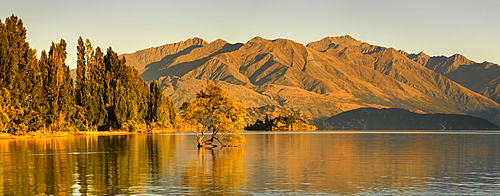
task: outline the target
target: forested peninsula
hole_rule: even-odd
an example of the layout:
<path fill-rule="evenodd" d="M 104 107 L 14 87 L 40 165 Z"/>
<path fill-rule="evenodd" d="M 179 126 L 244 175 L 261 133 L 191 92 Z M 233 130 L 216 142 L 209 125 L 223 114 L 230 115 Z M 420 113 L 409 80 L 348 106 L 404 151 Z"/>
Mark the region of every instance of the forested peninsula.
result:
<path fill-rule="evenodd" d="M 75 82 L 71 77 L 69 65 L 65 64 L 66 56 L 66 41 L 62 39 L 57 43 L 52 43 L 48 51 L 43 50 L 38 59 L 36 50 L 31 48 L 27 40 L 27 31 L 21 19 L 13 15 L 0 22 L 0 132 L 15 135 L 22 135 L 32 132 L 71 132 L 94 131 L 110 131 L 114 130 L 148 132 L 162 131 L 166 132 L 173 131 L 176 123 L 176 115 L 174 105 L 171 99 L 162 93 L 160 85 L 154 80 L 148 83 L 141 78 L 136 69 L 126 65 L 125 58 L 119 58 L 117 53 L 110 47 L 104 51 L 99 47 L 93 47 L 90 40 L 78 39 L 77 54 L 77 74 Z"/>

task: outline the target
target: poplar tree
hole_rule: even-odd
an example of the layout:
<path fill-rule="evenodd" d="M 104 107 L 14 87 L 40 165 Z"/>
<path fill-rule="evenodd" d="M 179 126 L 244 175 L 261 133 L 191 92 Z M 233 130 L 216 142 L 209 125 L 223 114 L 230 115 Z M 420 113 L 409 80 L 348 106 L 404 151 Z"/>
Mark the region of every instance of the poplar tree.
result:
<path fill-rule="evenodd" d="M 162 88 L 156 80 L 152 80 L 149 85 L 149 93 L 148 110 L 146 122 L 153 128 L 157 126 L 161 128 L 172 129 L 174 125 L 175 121 L 175 110 L 173 102 L 168 96 L 162 93 Z"/>
<path fill-rule="evenodd" d="M 103 54 L 99 46 L 95 52 L 89 39 L 84 42 L 81 36 L 78 40 L 77 51 L 77 72 L 75 89 L 76 93 L 76 103 L 81 108 L 83 121 L 87 129 L 98 130 L 98 127 L 105 125 L 105 117 L 108 115 L 104 105 L 103 95 L 104 89 L 103 85 L 104 83 L 103 79 L 105 74 Z"/>
<path fill-rule="evenodd" d="M 76 120 L 73 116 L 75 112 L 75 102 L 74 91 L 71 77 L 69 73 L 69 68 L 65 63 L 66 55 L 66 42 L 62 38 L 58 44 L 53 42 L 47 55 L 43 51 L 40 62 L 47 75 L 43 81 L 44 87 L 44 91 L 46 98 L 46 110 L 45 117 L 46 123 L 50 131 L 61 131 L 65 127 L 71 125 L 74 120 Z"/>
<path fill-rule="evenodd" d="M 18 72 L 28 65 L 29 61 L 26 57 L 30 50 L 29 45 L 26 41 L 27 32 L 25 28 L 21 19 L 13 15 L 5 20 L 5 24 L 0 21 L 0 87 L 6 87 L 10 91 L 18 91 L 18 89 L 14 89 L 15 86 L 20 87 L 17 83 L 22 73 Z"/>
<path fill-rule="evenodd" d="M 145 125 L 145 121 L 148 107 L 147 103 L 148 97 L 148 89 L 147 85 L 139 75 L 136 69 L 133 68 L 126 65 L 125 58 L 119 58 L 117 53 L 113 51 L 111 47 L 109 47 L 104 58 L 104 63 L 106 68 L 105 89 L 104 98 L 108 114 L 107 121 L 109 126 L 114 129 L 127 128 L 131 131 L 141 128 L 135 125 Z"/>
<path fill-rule="evenodd" d="M 76 93 L 76 101 L 78 105 L 83 106 L 84 104 L 82 103 L 86 97 L 84 96 L 88 94 L 88 93 L 84 87 L 86 86 L 87 76 L 87 68 L 86 49 L 82 37 L 78 37 L 77 54 L 77 63 L 76 61 L 77 68 L 77 72 L 75 89 Z"/>
<path fill-rule="evenodd" d="M 36 57 L 36 51 L 30 48 L 26 40 L 27 32 L 20 19 L 13 15 L 4 22 L 0 21 L 0 131 L 9 133 L 22 134 L 29 131 L 44 130 L 56 131 L 69 130 L 76 126 L 102 130 L 117 129 L 123 129 L 134 130 L 145 129 L 147 123 L 156 123 L 171 127 L 175 122 L 175 112 L 173 102 L 166 96 L 161 93 L 161 87 L 156 83 L 149 86 L 142 79 L 135 68 L 127 66 L 124 58 L 119 58 L 117 53 L 113 51 L 111 47 L 107 49 L 106 54 L 98 47 L 94 50 L 90 41 L 79 38 L 77 46 L 77 75 L 74 85 L 70 73 L 69 66 L 65 64 L 66 56 L 66 41 L 61 39 L 59 43 L 52 43 L 48 51 L 43 50 L 38 61 Z"/>
<path fill-rule="evenodd" d="M 89 59 L 88 64 L 88 76 L 85 83 L 84 90 L 87 93 L 85 98 L 86 103 L 85 107 L 86 111 L 86 118 L 89 124 L 94 128 L 102 127 L 106 127 L 106 119 L 108 111 L 106 110 L 104 98 L 105 92 L 104 86 L 105 82 L 104 79 L 105 75 L 104 54 L 99 46 L 93 51 L 91 43 L 87 38 L 86 43 L 86 58 Z"/>

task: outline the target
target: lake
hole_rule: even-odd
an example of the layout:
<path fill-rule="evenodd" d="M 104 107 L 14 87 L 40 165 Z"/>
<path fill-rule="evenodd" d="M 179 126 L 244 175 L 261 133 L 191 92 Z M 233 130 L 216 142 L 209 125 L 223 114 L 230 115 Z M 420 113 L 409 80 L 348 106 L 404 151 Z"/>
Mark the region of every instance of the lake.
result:
<path fill-rule="evenodd" d="M 79 136 L 72 137 L 0 140 L 0 195 L 162 195 L 166 194 L 197 195 L 328 194 L 393 194 L 416 195 L 455 194 L 500 194 L 500 134 L 495 132 L 368 132 L 346 131 L 319 131 L 315 132 L 245 132 L 248 143 L 245 147 L 229 148 L 197 149 L 196 138 L 193 134 L 152 135 Z"/>

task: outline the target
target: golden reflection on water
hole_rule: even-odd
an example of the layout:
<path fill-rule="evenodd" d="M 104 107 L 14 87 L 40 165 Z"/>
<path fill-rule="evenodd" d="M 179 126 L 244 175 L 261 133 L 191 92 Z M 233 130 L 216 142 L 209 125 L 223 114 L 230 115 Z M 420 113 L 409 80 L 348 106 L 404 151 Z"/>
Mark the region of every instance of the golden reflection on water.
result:
<path fill-rule="evenodd" d="M 475 181 L 482 183 L 482 187 L 500 189 L 494 182 L 500 179 L 500 135 L 450 135 L 416 134 L 251 134 L 246 136 L 249 144 L 242 148 L 230 148 L 196 149 L 195 137 L 190 135 L 159 135 L 103 136 L 56 138 L 45 138 L 10 140 L 0 140 L 0 195 L 35 195 L 39 194 L 60 195 L 85 194 L 92 195 L 139 194 L 234 194 L 257 193 L 275 194 L 298 193 L 329 193 L 352 194 L 381 193 L 408 194 L 436 192 L 436 183 L 443 183 L 438 186 L 446 186 L 444 191 L 467 191 L 462 185 L 466 175 L 469 184 Z M 489 175 L 490 181 L 480 181 L 485 174 Z"/>
<path fill-rule="evenodd" d="M 243 158 L 246 148 L 216 148 L 208 149 L 202 148 L 198 150 L 196 159 L 188 162 L 187 168 L 184 174 L 182 175 L 183 183 L 189 187 L 194 187 L 194 191 L 198 193 L 205 194 L 215 193 L 234 194 L 245 191 L 240 188 L 245 186 L 246 180 L 246 176 L 243 169 Z"/>
<path fill-rule="evenodd" d="M 421 193 L 427 191 L 442 175 L 449 179 L 459 181 L 462 175 L 475 172 L 480 173 L 489 168 L 496 170 L 496 179 L 500 180 L 498 163 L 500 146 L 498 135 L 440 135 L 418 134 L 330 134 L 326 135 L 318 134 L 290 134 L 286 135 L 264 135 L 264 139 L 257 141 L 256 148 L 260 150 L 255 154 L 248 155 L 256 159 L 249 158 L 245 164 L 262 165 L 275 165 L 269 170 L 256 166 L 246 172 L 260 174 L 255 181 L 262 185 L 267 184 L 272 185 L 272 190 L 276 193 L 290 192 L 297 193 L 338 193 L 345 194 L 390 192 L 397 194 Z M 249 141 L 253 140 L 252 136 L 247 136 Z M 493 187 L 495 183 L 489 182 Z"/>
<path fill-rule="evenodd" d="M 0 155 L 2 159 L 0 163 L 0 188 L 0 195 L 32 195 L 41 194 L 68 195 L 76 193 L 88 193 L 93 195 L 112 194 L 122 194 L 131 193 L 127 188 L 143 183 L 148 177 L 147 173 L 154 173 L 171 163 L 170 161 L 163 161 L 175 156 L 176 140 L 172 136 L 152 137 L 135 137 L 119 136 L 99 137 L 90 137 L 46 138 L 11 140 L 0 140 Z"/>

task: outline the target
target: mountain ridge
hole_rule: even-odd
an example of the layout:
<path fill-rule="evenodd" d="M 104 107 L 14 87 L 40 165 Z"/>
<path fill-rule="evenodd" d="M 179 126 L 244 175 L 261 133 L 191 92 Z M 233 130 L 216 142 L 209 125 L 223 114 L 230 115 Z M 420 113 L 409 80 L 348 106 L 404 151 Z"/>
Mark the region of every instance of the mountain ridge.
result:
<path fill-rule="evenodd" d="M 409 58 L 422 65 L 436 72 L 441 74 L 462 85 L 499 103 L 500 103 L 500 65 L 489 62 L 478 63 L 468 59 L 464 56 L 460 54 L 456 54 L 449 57 L 443 56 L 438 56 L 434 57 L 428 56 L 409 56 Z"/>
<path fill-rule="evenodd" d="M 146 81 L 158 79 L 165 88 L 165 93 L 173 97 L 178 105 L 193 97 L 187 92 L 209 82 L 221 83 L 227 86 L 229 92 L 238 98 L 249 102 L 247 106 L 256 107 L 272 104 L 306 112 L 315 118 L 326 118 L 344 111 L 365 107 L 388 108 L 395 107 L 415 111 L 419 110 L 429 113 L 447 113 L 476 115 L 499 123 L 500 104 L 458 84 L 439 73 L 430 69 L 423 65 L 429 61 L 423 52 L 419 55 L 411 54 L 396 49 L 373 45 L 357 40 L 350 36 L 328 37 L 305 45 L 288 39 L 269 40 L 256 36 L 245 43 L 232 44 L 220 39 L 209 43 L 199 38 L 143 50 L 129 54 L 124 54 L 129 65 L 136 67 L 141 75 Z"/>

